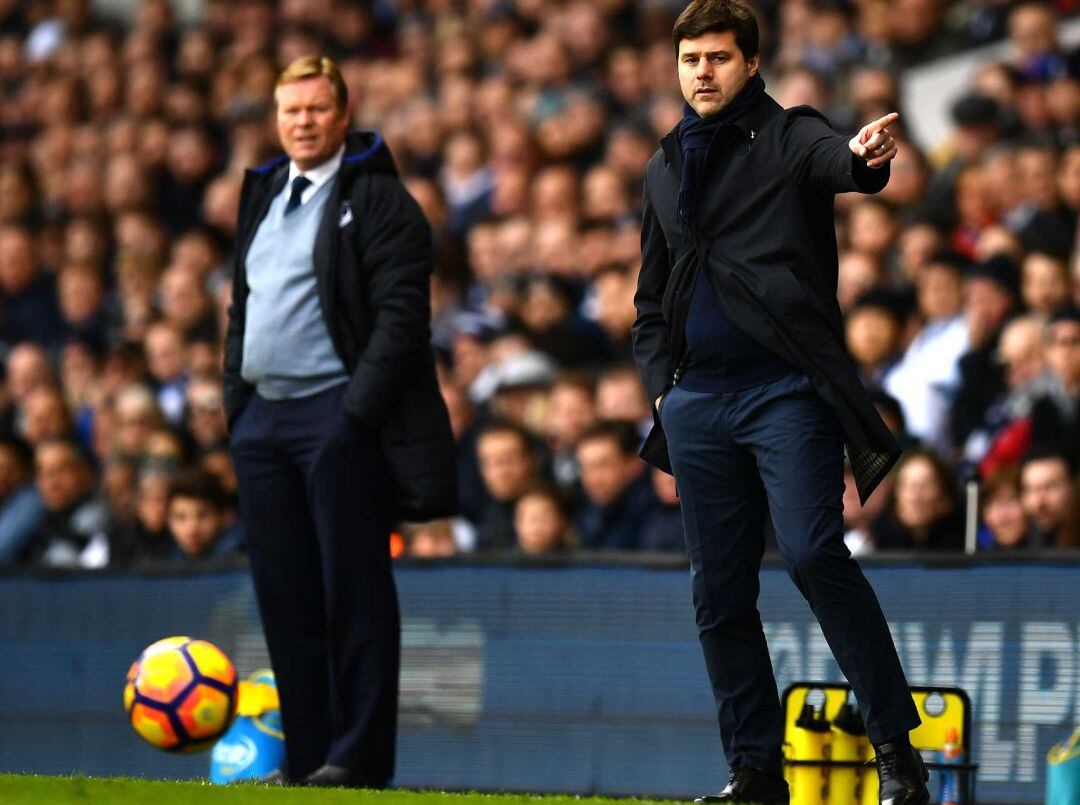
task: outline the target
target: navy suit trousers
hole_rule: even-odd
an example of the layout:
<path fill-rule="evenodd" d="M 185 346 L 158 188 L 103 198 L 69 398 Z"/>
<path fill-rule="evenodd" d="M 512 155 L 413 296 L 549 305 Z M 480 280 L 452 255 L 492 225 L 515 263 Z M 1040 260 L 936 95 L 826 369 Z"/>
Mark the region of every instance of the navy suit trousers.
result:
<path fill-rule="evenodd" d="M 729 765 L 778 770 L 784 730 L 778 694 L 757 605 L 766 516 L 771 514 L 780 552 L 792 579 L 809 604 L 838 663 L 857 695 L 871 742 L 881 742 L 915 728 L 920 722 L 883 613 L 874 592 L 843 542 L 843 442 L 838 420 L 801 372 L 769 383 L 733 392 L 696 392 L 675 385 L 662 399 L 659 413 L 680 495 L 699 635 L 717 707 L 724 751 Z"/>
<path fill-rule="evenodd" d="M 399 676 L 400 618 L 389 553 L 390 519 L 386 512 L 386 474 L 375 437 L 347 418 L 341 405 L 346 383 L 308 397 L 270 402 L 255 393 L 235 421 L 230 439 L 256 595 L 280 696 L 289 777 L 298 780 L 324 763 L 347 767 L 372 784 L 386 783 L 393 775 Z"/>

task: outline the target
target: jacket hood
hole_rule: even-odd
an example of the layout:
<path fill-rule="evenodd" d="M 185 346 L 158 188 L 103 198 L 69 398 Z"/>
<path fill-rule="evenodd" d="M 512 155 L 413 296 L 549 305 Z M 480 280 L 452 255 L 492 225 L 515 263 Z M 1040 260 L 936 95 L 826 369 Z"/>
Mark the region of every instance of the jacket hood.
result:
<path fill-rule="evenodd" d="M 345 151 L 342 161 L 342 168 L 349 168 L 353 170 L 376 172 L 397 176 L 397 170 L 391 154 L 382 135 L 373 130 L 352 130 L 347 133 L 345 143 Z M 282 154 L 268 162 L 250 170 L 256 174 L 270 174 L 280 167 L 288 164 L 289 158 L 287 154 Z"/>
<path fill-rule="evenodd" d="M 346 148 L 342 164 L 355 166 L 365 171 L 385 173 L 395 176 L 398 174 L 393 158 L 382 135 L 373 130 L 352 130 L 346 136 Z"/>

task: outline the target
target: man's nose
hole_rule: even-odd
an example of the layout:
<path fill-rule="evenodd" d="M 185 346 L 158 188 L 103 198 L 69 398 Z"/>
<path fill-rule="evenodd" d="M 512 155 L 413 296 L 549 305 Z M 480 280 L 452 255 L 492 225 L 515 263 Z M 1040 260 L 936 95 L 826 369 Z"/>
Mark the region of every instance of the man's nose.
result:
<path fill-rule="evenodd" d="M 697 68 L 695 71 L 695 77 L 699 79 L 706 79 L 710 78 L 712 73 L 711 64 L 707 59 L 704 59 L 699 61 Z"/>

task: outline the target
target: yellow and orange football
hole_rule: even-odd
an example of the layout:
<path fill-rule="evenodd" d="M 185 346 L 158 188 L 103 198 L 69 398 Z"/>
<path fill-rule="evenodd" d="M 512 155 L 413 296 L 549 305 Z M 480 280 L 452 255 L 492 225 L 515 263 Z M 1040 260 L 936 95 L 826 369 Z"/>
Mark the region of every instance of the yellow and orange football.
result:
<path fill-rule="evenodd" d="M 237 675 L 229 658 L 212 643 L 187 637 L 169 637 L 152 644 L 143 651 L 129 669 L 124 690 L 124 704 L 133 728 L 146 741 L 157 748 L 173 752 L 193 752 L 209 748 L 229 727 L 235 715 L 237 702 Z"/>

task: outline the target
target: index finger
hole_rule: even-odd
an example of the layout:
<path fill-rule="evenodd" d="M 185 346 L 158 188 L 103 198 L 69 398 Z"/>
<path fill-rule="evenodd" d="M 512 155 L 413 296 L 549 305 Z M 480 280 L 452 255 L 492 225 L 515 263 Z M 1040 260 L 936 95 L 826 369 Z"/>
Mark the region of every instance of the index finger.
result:
<path fill-rule="evenodd" d="M 869 133 L 876 133 L 890 124 L 896 121 L 900 116 L 898 112 L 892 112 L 868 124 L 865 128 Z"/>

